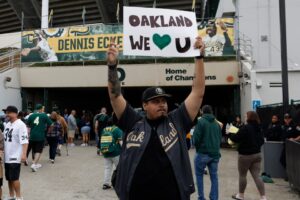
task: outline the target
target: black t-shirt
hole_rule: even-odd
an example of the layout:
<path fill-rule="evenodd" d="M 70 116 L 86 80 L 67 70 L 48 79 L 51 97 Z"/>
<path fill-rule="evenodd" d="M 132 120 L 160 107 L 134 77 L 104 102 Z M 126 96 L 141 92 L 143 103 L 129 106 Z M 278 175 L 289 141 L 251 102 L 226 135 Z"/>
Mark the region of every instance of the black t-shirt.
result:
<path fill-rule="evenodd" d="M 144 133 L 147 134 L 152 134 L 143 155 L 135 171 L 131 184 L 129 196 L 129 200 L 180 200 L 180 189 L 178 186 L 172 165 L 162 145 L 156 130 L 159 124 L 167 120 L 162 119 L 154 121 L 147 120 L 152 129 L 151 133 Z M 188 114 L 184 102 L 179 108 L 169 113 L 168 116 L 171 120 L 178 128 L 179 133 L 184 135 L 189 132 L 192 125 L 192 122 Z M 133 110 L 134 109 L 128 104 L 119 122 L 119 127 L 125 132 L 123 140 L 126 141 L 127 134 L 129 133 L 138 121 L 142 120 L 143 117 Z"/>
<path fill-rule="evenodd" d="M 296 125 L 293 121 L 288 125 L 284 125 L 283 128 L 283 140 L 289 139 L 292 138 L 298 138 L 296 137 L 300 136 L 300 132 L 298 129 L 297 131 L 297 127 Z"/>
<path fill-rule="evenodd" d="M 265 136 L 268 142 L 269 141 L 281 141 L 283 136 L 282 135 L 282 128 L 280 124 L 281 123 L 271 123 L 269 126 Z"/>
<path fill-rule="evenodd" d="M 151 133 L 151 137 L 139 164 L 136 170 L 134 175 L 130 192 L 130 200 L 144 200 L 149 199 L 164 200 L 175 200 L 180 199 L 180 195 L 177 184 L 175 176 L 173 171 L 172 166 L 159 140 L 156 130 L 157 126 L 161 123 L 161 120 L 151 121 L 147 120 L 150 125 L 152 129 Z"/>

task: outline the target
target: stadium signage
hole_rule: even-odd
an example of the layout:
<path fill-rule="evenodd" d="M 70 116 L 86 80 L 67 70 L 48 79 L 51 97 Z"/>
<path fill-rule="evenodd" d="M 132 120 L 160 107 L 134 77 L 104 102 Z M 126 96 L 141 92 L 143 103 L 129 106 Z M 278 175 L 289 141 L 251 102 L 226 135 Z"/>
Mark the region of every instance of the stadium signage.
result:
<path fill-rule="evenodd" d="M 124 55 L 145 56 L 177 57 L 192 57 L 200 55 L 199 50 L 195 49 L 193 45 L 198 35 L 197 30 L 197 25 L 195 13 L 193 12 L 165 9 L 150 8 L 130 7 L 124 7 L 124 15 L 123 19 L 124 23 Z"/>
<path fill-rule="evenodd" d="M 22 62 L 69 62 L 78 61 L 105 60 L 107 48 L 112 38 L 120 46 L 120 60 L 125 59 L 137 59 L 139 58 L 146 59 L 154 57 L 124 56 L 123 53 L 124 44 L 123 37 L 123 25 L 118 25 L 93 24 L 91 25 L 66 27 L 62 28 L 51 28 L 42 30 L 26 31 L 22 32 Z M 197 24 L 198 28 L 197 34 L 200 34 L 206 44 L 205 52 L 206 56 L 218 56 L 235 55 L 232 44 L 234 40 L 233 29 L 233 18 L 221 18 Z M 149 45 L 145 43 L 144 37 L 143 38 L 143 43 L 140 42 L 140 37 L 133 37 L 137 49 L 140 48 L 151 47 L 155 52 L 159 52 L 158 56 L 162 56 L 164 52 L 172 46 L 176 54 L 179 54 L 176 48 L 176 40 L 174 43 L 173 33 L 153 31 L 152 37 L 149 36 Z M 192 27 L 189 18 L 184 18 L 185 16 L 177 13 L 173 17 L 177 26 L 171 22 L 172 27 L 162 27 L 166 29 L 174 30 L 176 28 L 188 29 Z M 170 25 L 170 20 L 164 17 L 162 22 L 161 12 L 157 19 L 147 18 L 150 24 L 149 29 L 155 30 L 163 28 L 158 26 L 162 26 Z M 140 27 L 149 23 L 141 16 L 139 24 L 136 29 L 140 30 L 141 37 L 146 36 Z M 186 46 L 184 38 L 179 37 L 180 43 L 180 48 Z M 155 23 L 154 28 L 151 27 L 151 23 Z M 134 15 L 139 16 L 136 12 Z M 153 13 L 151 16 L 155 16 Z"/>

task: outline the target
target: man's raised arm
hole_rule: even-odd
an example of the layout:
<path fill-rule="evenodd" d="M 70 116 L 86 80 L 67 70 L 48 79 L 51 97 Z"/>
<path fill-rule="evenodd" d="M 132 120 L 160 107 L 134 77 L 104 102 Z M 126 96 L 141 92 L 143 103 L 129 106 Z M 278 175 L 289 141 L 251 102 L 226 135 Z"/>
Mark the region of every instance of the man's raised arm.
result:
<path fill-rule="evenodd" d="M 110 46 L 107 52 L 108 75 L 108 90 L 111 103 L 111 104 L 116 115 L 119 120 L 125 110 L 126 106 L 126 102 L 121 92 L 121 85 L 118 76 L 117 68 L 118 60 L 118 53 L 119 53 L 118 49 L 114 43 L 114 41 L 112 41 Z"/>
<path fill-rule="evenodd" d="M 201 53 L 201 58 L 196 58 L 195 61 L 195 72 L 193 81 L 192 90 L 191 92 L 185 101 L 185 104 L 186 108 L 191 120 L 194 120 L 198 113 L 200 109 L 202 102 L 205 90 L 205 83 L 204 64 L 203 60 L 204 50 L 204 44 L 201 38 L 199 36 L 195 44 L 195 48 L 198 48 Z"/>

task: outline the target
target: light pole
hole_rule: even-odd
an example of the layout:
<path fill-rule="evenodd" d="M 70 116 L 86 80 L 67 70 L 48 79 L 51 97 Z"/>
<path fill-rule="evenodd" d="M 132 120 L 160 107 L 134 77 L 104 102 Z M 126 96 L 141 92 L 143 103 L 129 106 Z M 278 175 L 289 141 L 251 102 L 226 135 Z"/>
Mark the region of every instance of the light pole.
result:
<path fill-rule="evenodd" d="M 283 106 L 283 112 L 286 113 L 288 112 L 289 102 L 289 95 L 288 76 L 288 70 L 287 51 L 286 31 L 286 15 L 285 0 L 279 0 L 279 4 L 280 24 L 281 44 L 281 59 L 282 79 L 282 86 Z"/>

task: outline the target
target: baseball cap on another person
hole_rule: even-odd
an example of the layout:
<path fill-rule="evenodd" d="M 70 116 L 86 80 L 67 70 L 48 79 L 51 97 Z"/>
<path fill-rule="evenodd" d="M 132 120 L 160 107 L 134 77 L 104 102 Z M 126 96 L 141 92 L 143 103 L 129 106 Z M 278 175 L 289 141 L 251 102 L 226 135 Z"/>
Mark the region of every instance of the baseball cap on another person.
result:
<path fill-rule="evenodd" d="M 284 119 L 291 119 L 292 118 L 290 114 L 288 113 L 287 112 L 284 116 Z"/>
<path fill-rule="evenodd" d="M 154 99 L 159 97 L 163 97 L 167 98 L 171 97 L 171 95 L 166 93 L 162 88 L 158 87 L 151 87 L 149 88 L 148 88 L 143 92 L 142 99 L 143 102 L 147 102 Z"/>
<path fill-rule="evenodd" d="M 43 105 L 41 104 L 37 104 L 35 107 L 36 110 L 39 110 L 43 108 Z"/>
<path fill-rule="evenodd" d="M 14 106 L 9 106 L 5 109 L 2 110 L 6 113 L 7 112 L 15 113 L 18 113 L 18 109 Z"/>

